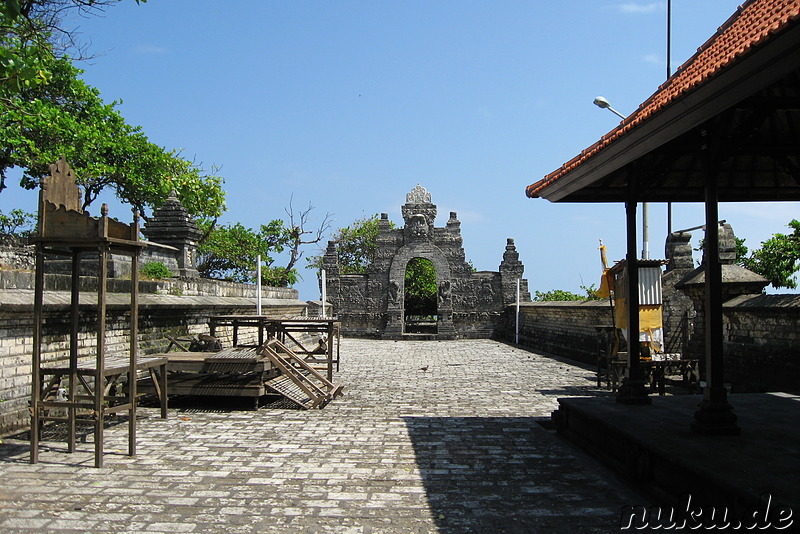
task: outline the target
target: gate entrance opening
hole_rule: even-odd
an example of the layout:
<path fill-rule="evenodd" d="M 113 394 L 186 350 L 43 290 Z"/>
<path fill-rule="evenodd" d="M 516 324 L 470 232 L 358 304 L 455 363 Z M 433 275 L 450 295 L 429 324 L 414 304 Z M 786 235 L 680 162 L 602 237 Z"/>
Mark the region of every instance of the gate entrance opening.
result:
<path fill-rule="evenodd" d="M 436 271 L 433 262 L 427 259 L 416 257 L 409 261 L 406 268 L 404 282 L 404 332 L 414 334 L 438 334 L 438 308 Z"/>

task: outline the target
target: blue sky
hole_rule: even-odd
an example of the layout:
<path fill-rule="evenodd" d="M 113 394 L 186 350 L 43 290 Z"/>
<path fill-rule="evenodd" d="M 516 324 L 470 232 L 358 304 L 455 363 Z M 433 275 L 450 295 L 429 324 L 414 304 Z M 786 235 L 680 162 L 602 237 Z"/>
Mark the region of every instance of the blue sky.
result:
<path fill-rule="evenodd" d="M 438 209 L 437 226 L 443 226 L 451 210 L 461 219 L 466 256 L 478 270 L 498 270 L 507 237 L 515 238 L 531 291 L 574 290 L 599 282 L 598 240 L 603 238 L 611 261 L 625 256 L 624 208 L 619 204 L 552 204 L 542 199 L 526 199 L 524 187 L 554 170 L 618 124 L 618 117 L 591 104 L 594 97 L 603 94 L 621 113 L 630 113 L 656 89 L 666 78 L 666 2 L 598 0 L 386 1 L 149 0 L 144 6 L 125 0 L 99 17 L 74 20 L 95 58 L 81 64 L 86 81 L 100 90 L 105 101 L 122 100 L 119 110 L 130 124 L 141 125 L 153 143 L 176 149 L 207 167 L 218 166 L 225 181 L 228 211 L 220 221 L 253 227 L 284 216 L 291 197 L 297 209 L 313 204 L 317 220 L 331 212 L 335 229 L 359 218 L 384 211 L 398 225 L 406 193 L 419 183 L 429 190 Z M 739 0 L 673 0 L 672 71 L 695 52 L 737 9 Z M 720 213 L 752 249 L 799 215 L 797 203 L 721 205 Z M 666 206 L 650 204 L 650 257 L 662 257 L 666 231 Z M 18 207 L 35 211 L 35 193 L 21 191 L 12 178 L 0 196 L 0 211 Z M 676 204 L 672 229 L 694 227 L 704 222 L 701 204 Z M 302 271 L 304 281 L 297 285 L 302 299 L 319 299 L 314 272 Z M 112 205 L 112 215 L 127 221 L 127 211 Z"/>

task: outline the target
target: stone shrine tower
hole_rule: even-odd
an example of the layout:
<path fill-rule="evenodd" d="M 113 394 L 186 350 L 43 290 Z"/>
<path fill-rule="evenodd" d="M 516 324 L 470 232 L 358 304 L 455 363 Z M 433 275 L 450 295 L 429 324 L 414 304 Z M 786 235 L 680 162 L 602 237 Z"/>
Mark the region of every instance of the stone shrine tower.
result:
<path fill-rule="evenodd" d="M 515 303 L 517 279 L 521 281 L 521 301 L 531 301 L 526 280 L 520 279 L 524 269 L 512 239 L 508 239 L 499 272 L 475 272 L 466 260 L 462 242 L 460 223 L 455 212 L 451 212 L 444 228 L 434 226 L 437 210 L 428 191 L 418 184 L 406 197 L 406 203 L 400 208 L 404 221 L 404 228 L 394 229 L 384 212 L 378 222 L 377 253 L 365 274 L 340 274 L 335 243 L 330 241 L 323 259 L 323 267 L 326 271 L 328 301 L 333 304 L 334 312 L 341 320 L 343 333 L 352 336 L 398 339 L 420 337 L 436 339 L 477 338 L 490 338 L 499 326 L 505 306 Z M 435 272 L 436 295 L 432 297 L 434 311 L 425 330 L 415 330 L 418 326 L 412 322 L 405 290 L 407 271 L 412 260 L 429 261 Z"/>
<path fill-rule="evenodd" d="M 154 211 L 150 219 L 146 222 L 142 233 L 152 242 L 170 246 L 177 249 L 178 276 L 186 278 L 195 278 L 200 277 L 195 265 L 198 241 L 203 235 L 188 212 L 178 199 L 176 191 L 172 190 L 163 205 Z"/>

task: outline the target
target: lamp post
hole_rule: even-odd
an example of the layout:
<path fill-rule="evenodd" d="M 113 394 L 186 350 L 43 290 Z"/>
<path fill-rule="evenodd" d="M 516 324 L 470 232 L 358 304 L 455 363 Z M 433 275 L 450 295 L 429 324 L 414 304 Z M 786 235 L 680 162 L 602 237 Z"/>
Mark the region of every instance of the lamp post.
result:
<path fill-rule="evenodd" d="M 626 117 L 612 107 L 607 99 L 601 96 L 599 96 L 594 99 L 593 103 L 599 107 L 605 109 L 607 109 L 612 112 L 618 116 L 622 119 L 625 119 Z"/>
<path fill-rule="evenodd" d="M 642 259 L 649 259 L 649 207 L 647 202 L 642 202 L 643 238 L 643 248 L 641 254 Z M 593 101 L 595 105 L 603 109 L 607 109 L 624 120 L 626 117 L 612 107 L 607 99 L 601 96 L 597 96 Z"/>

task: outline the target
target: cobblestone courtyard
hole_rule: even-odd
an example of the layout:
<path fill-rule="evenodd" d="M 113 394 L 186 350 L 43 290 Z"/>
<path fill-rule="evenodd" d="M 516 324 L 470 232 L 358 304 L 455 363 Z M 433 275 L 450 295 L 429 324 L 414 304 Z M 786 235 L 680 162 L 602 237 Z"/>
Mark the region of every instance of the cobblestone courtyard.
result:
<path fill-rule="evenodd" d="M 0 448 L 0 532 L 89 532 L 436 533 L 603 533 L 619 531 L 620 509 L 627 504 L 648 504 L 644 497 L 620 483 L 615 477 L 536 422 L 555 410 L 558 396 L 609 394 L 596 389 L 592 371 L 489 340 L 394 342 L 343 339 L 342 365 L 333 382 L 345 385 L 344 394 L 322 410 L 306 411 L 266 406 L 257 411 L 233 410 L 222 405 L 174 402 L 167 421 L 159 418 L 157 408 L 140 409 L 138 456 L 127 457 L 127 424 L 112 425 L 106 432 L 105 468 L 93 468 L 93 444 L 80 442 L 78 452 L 68 456 L 63 443 L 45 441 L 38 465 L 28 464 L 28 444 L 23 434 L 3 439 Z"/>

